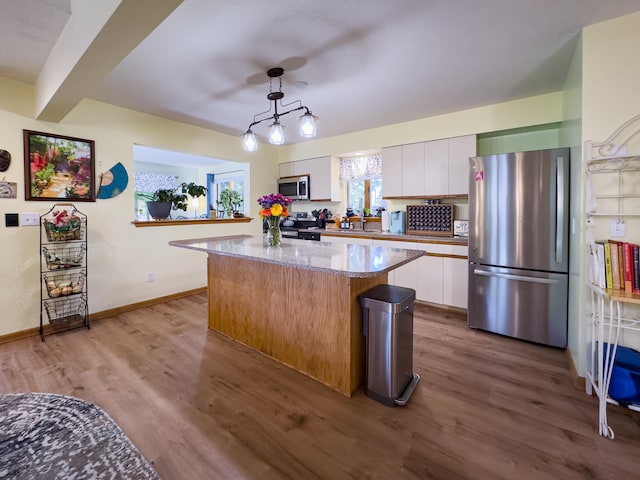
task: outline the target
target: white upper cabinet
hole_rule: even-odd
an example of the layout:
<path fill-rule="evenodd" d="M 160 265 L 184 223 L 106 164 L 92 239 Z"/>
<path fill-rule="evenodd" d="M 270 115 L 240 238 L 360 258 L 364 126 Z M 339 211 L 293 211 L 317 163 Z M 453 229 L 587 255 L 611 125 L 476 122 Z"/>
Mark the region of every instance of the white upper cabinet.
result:
<path fill-rule="evenodd" d="M 295 168 L 295 163 L 297 162 L 286 162 L 284 163 L 280 163 L 279 166 L 279 177 L 282 178 L 286 177 L 295 176 L 294 170 Z"/>
<path fill-rule="evenodd" d="M 453 195 L 462 194 L 468 194 L 469 184 L 469 157 L 476 156 L 477 148 L 477 144 L 476 135 L 466 135 L 468 136 L 455 137 L 449 139 L 448 185 L 448 192 Z"/>
<path fill-rule="evenodd" d="M 382 191 L 383 197 L 397 197 L 402 196 L 402 146 L 393 146 L 391 147 L 382 148 Z"/>
<path fill-rule="evenodd" d="M 339 158 L 327 156 L 284 163 L 279 164 L 279 177 L 283 177 L 309 175 L 310 191 L 310 200 L 340 201 Z"/>
<path fill-rule="evenodd" d="M 422 178 L 424 185 L 423 195 L 446 195 L 449 193 L 448 189 L 449 155 L 449 139 L 441 139 L 425 142 L 425 165 L 424 174 Z"/>
<path fill-rule="evenodd" d="M 309 163 L 310 187 L 310 200 L 336 201 L 340 201 L 339 158 L 327 156 L 307 160 Z"/>
<path fill-rule="evenodd" d="M 409 144 L 401 146 L 402 182 L 402 196 L 419 196 L 424 195 L 425 187 L 424 183 L 425 161 L 425 145 L 423 141 L 419 143 Z"/>
<path fill-rule="evenodd" d="M 280 178 L 294 176 L 309 175 L 310 173 L 311 165 L 310 167 L 311 160 L 298 160 L 300 161 L 287 162 L 279 164 L 279 174 Z"/>
<path fill-rule="evenodd" d="M 383 173 L 383 197 L 416 197 L 458 195 L 468 195 L 468 181 L 469 157 L 476 156 L 476 135 L 465 136 L 387 147 L 382 149 Z"/>

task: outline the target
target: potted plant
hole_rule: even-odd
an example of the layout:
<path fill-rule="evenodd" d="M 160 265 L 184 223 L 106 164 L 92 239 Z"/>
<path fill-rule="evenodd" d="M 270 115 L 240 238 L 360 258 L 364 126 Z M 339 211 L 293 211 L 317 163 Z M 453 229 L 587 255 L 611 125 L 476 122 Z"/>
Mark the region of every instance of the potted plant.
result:
<path fill-rule="evenodd" d="M 141 196 L 147 199 L 147 207 L 150 215 L 155 219 L 165 219 L 169 217 L 171 210 L 181 210 L 186 211 L 188 207 L 188 195 L 195 198 L 206 195 L 207 188 L 201 185 L 198 185 L 193 182 L 188 183 L 184 182 L 175 189 L 158 189 L 153 194 L 149 195 L 142 194 Z"/>
<path fill-rule="evenodd" d="M 232 218 L 234 213 L 243 202 L 243 198 L 239 192 L 226 187 L 220 194 L 218 203 L 222 208 L 226 218 Z"/>

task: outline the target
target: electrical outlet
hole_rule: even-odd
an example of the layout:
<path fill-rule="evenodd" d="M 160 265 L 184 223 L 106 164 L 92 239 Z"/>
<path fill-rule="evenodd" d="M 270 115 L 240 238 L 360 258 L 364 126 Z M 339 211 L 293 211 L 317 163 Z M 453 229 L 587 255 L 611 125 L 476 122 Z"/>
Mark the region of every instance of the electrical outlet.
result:
<path fill-rule="evenodd" d="M 20 213 L 20 226 L 39 226 L 40 224 L 40 215 L 36 213 Z"/>
<path fill-rule="evenodd" d="M 155 276 L 154 272 L 147 272 L 147 282 L 153 282 L 155 278 Z"/>

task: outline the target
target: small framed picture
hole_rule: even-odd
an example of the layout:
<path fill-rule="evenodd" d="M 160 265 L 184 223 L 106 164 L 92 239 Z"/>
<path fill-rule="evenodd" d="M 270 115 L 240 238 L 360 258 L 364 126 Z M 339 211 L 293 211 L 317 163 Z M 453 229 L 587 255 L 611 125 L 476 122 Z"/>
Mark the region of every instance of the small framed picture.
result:
<path fill-rule="evenodd" d="M 95 152 L 94 141 L 46 133 L 24 130 L 25 194 L 25 200 L 34 200 L 57 201 L 62 200 L 85 201 L 95 201 L 96 197 L 95 184 Z"/>

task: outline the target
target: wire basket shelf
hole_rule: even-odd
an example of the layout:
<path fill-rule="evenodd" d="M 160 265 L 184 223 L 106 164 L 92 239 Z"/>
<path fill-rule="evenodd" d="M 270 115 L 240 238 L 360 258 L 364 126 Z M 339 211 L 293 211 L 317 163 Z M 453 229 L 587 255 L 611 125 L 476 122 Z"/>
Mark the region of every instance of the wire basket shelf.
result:
<path fill-rule="evenodd" d="M 87 319 L 87 303 L 85 295 L 72 298 L 63 298 L 51 300 L 45 300 L 44 305 L 48 316 L 49 322 L 52 326 L 68 325 L 78 323 L 84 323 Z"/>
<path fill-rule="evenodd" d="M 61 273 L 44 273 L 42 276 L 46 290 L 50 298 L 54 298 L 83 293 L 86 282 L 86 274 L 83 269 L 78 271 L 76 271 Z"/>

